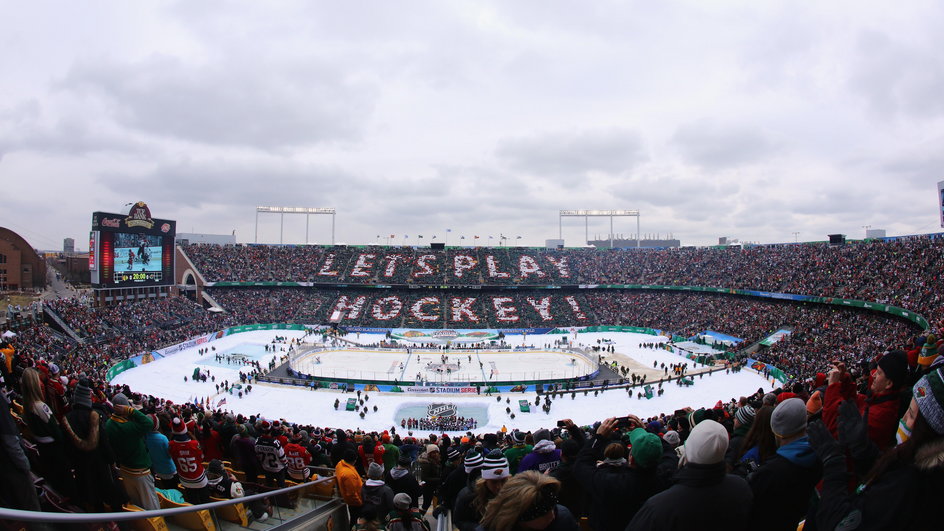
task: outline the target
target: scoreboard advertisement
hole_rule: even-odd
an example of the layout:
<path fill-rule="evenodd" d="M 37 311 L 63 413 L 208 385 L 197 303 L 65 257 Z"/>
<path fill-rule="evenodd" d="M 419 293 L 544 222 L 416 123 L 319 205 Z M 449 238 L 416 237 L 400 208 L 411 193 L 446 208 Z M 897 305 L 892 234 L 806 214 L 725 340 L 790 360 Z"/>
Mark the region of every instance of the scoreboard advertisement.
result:
<path fill-rule="evenodd" d="M 145 202 L 134 203 L 128 214 L 97 212 L 93 213 L 90 241 L 89 265 L 93 285 L 100 288 L 117 287 L 142 287 L 174 284 L 174 249 L 176 222 L 171 220 L 153 219 Z"/>

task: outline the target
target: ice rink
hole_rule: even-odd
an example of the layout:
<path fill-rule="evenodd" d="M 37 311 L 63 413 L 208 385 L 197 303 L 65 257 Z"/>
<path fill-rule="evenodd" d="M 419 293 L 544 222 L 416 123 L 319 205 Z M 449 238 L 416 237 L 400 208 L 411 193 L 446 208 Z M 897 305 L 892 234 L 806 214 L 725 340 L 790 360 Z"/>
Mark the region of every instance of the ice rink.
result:
<path fill-rule="evenodd" d="M 530 430 L 553 426 L 557 420 L 569 418 L 580 424 L 588 424 L 613 416 L 633 414 L 643 417 L 672 412 L 683 407 L 711 407 L 719 400 L 725 401 L 755 392 L 758 388 L 773 389 L 772 383 L 756 373 L 746 369 L 728 376 L 723 372 L 694 378 L 695 384 L 689 388 L 667 383 L 664 396 L 641 400 L 621 389 L 611 389 L 598 396 L 578 392 L 573 400 L 569 395 L 553 400 L 549 415 L 534 407 L 531 413 L 521 413 L 515 407 L 516 419 L 511 419 L 505 408 L 523 399 L 535 403 L 535 392 L 505 393 L 500 396 L 434 396 L 370 393 L 369 411 L 363 420 L 357 413 L 344 410 L 343 402 L 354 395 L 331 390 L 313 390 L 265 384 L 253 385 L 252 392 L 240 399 L 235 395 L 217 394 L 213 382 L 197 383 L 189 379 L 195 367 L 210 371 L 218 384 L 224 380 L 237 381 L 240 366 L 217 362 L 214 355 L 232 351 L 256 359 L 264 366 L 275 356 L 282 356 L 287 345 L 278 345 L 278 352 L 265 352 L 264 347 L 276 336 L 300 338 L 303 332 L 279 330 L 246 332 L 225 337 L 210 343 L 190 348 L 119 374 L 111 383 L 129 385 L 133 391 L 166 398 L 179 403 L 208 397 L 214 406 L 225 398 L 226 402 L 221 408 L 236 413 L 261 415 L 266 418 L 323 426 L 380 430 L 395 426 L 400 430 L 396 414 L 399 407 L 446 402 L 488 407 L 487 421 L 480 422 L 478 432 L 498 430 L 504 425 Z M 617 352 L 606 357 L 642 367 L 652 367 L 653 363 L 673 364 L 688 360 L 664 350 L 640 348 L 641 343 L 660 340 L 654 336 L 628 333 L 582 333 L 576 335 L 576 345 L 593 346 L 600 340 L 611 340 Z M 528 344 L 539 346 L 562 336 L 529 336 L 525 339 Z M 366 346 L 379 341 L 384 337 L 361 334 L 358 341 Z M 513 345 L 521 345 L 522 336 L 508 335 L 505 341 Z M 211 347 L 217 350 L 200 357 L 198 349 Z M 335 411 L 335 399 L 341 399 L 342 407 Z"/>
<path fill-rule="evenodd" d="M 423 380 L 430 382 L 478 382 L 574 378 L 594 372 L 594 365 L 584 357 L 563 351 L 534 350 L 530 351 L 494 351 L 482 350 L 452 351 L 448 353 L 432 350 L 410 349 L 410 353 L 367 349 L 363 350 L 340 349 L 317 352 L 304 355 L 291 364 L 294 369 L 308 375 L 334 378 L 383 380 L 405 382 L 413 382 Z"/>

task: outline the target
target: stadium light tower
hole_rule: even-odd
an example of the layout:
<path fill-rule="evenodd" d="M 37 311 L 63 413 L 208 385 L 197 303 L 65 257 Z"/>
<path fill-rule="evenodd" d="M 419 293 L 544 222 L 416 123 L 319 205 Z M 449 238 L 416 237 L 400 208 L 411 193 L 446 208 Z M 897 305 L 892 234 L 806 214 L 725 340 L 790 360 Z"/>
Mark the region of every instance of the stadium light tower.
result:
<path fill-rule="evenodd" d="M 310 214 L 316 214 L 331 215 L 332 219 L 331 238 L 331 244 L 334 245 L 335 241 L 335 220 L 336 212 L 335 208 L 286 207 L 272 206 L 256 206 L 256 212 L 255 235 L 254 243 L 258 243 L 258 221 L 260 213 L 269 213 L 280 214 L 281 219 L 280 228 L 280 244 L 283 243 L 284 214 L 302 214 L 306 215 L 306 231 L 305 244 L 309 243 L 308 233 L 309 235 Z"/>
<path fill-rule="evenodd" d="M 559 210 L 559 239 L 562 239 L 562 217 L 585 217 L 585 241 L 589 243 L 588 226 L 588 217 L 610 217 L 610 249 L 614 246 L 613 217 L 636 217 L 637 221 L 636 245 L 637 249 L 640 247 L 640 214 L 638 210 Z"/>

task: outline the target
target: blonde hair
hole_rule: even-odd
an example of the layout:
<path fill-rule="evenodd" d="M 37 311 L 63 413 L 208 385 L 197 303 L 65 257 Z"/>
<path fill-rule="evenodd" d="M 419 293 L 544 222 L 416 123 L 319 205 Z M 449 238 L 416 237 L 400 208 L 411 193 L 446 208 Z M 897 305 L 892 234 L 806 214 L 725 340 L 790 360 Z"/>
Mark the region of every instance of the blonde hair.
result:
<path fill-rule="evenodd" d="M 488 504 L 480 523 L 484 529 L 491 531 L 502 531 L 518 528 L 519 517 L 533 505 L 544 488 L 550 486 L 556 494 L 560 488 L 560 482 L 556 479 L 533 470 L 529 470 L 512 476 L 493 499 Z"/>
<path fill-rule="evenodd" d="M 34 368 L 30 367 L 25 369 L 21 376 L 20 380 L 21 392 L 23 396 L 25 407 L 31 410 L 36 402 L 44 402 L 44 394 L 39 372 Z"/>

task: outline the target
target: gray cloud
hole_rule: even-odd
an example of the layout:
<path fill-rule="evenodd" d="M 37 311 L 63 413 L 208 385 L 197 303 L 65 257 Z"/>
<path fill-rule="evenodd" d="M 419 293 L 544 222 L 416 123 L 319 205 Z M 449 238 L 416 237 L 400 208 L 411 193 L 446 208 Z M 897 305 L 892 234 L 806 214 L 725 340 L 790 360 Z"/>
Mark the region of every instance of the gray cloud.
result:
<path fill-rule="evenodd" d="M 264 149 L 272 149 L 359 139 L 373 106 L 373 90 L 368 84 L 350 77 L 333 65 L 313 58 L 276 64 L 242 61 L 235 57 L 222 64 L 194 65 L 170 56 L 153 56 L 145 60 L 134 62 L 78 62 L 58 84 L 60 90 L 88 93 L 99 99 L 113 112 L 115 120 L 125 127 L 151 135 L 208 144 L 243 146 Z"/>
<path fill-rule="evenodd" d="M 598 172 L 614 174 L 628 172 L 647 159 L 644 143 L 637 133 L 623 129 L 597 129 L 582 131 L 548 133 L 529 137 L 506 139 L 500 142 L 495 153 L 499 159 L 515 170 L 538 176 L 548 176 L 560 184 L 580 182 L 574 178 L 590 172 Z"/>
<path fill-rule="evenodd" d="M 765 160 L 777 153 L 781 149 L 760 127 L 730 124 L 721 124 L 712 120 L 701 120 L 680 126 L 672 137 L 671 144 L 677 148 L 685 161 L 709 169 L 719 169 L 743 165 Z"/>

